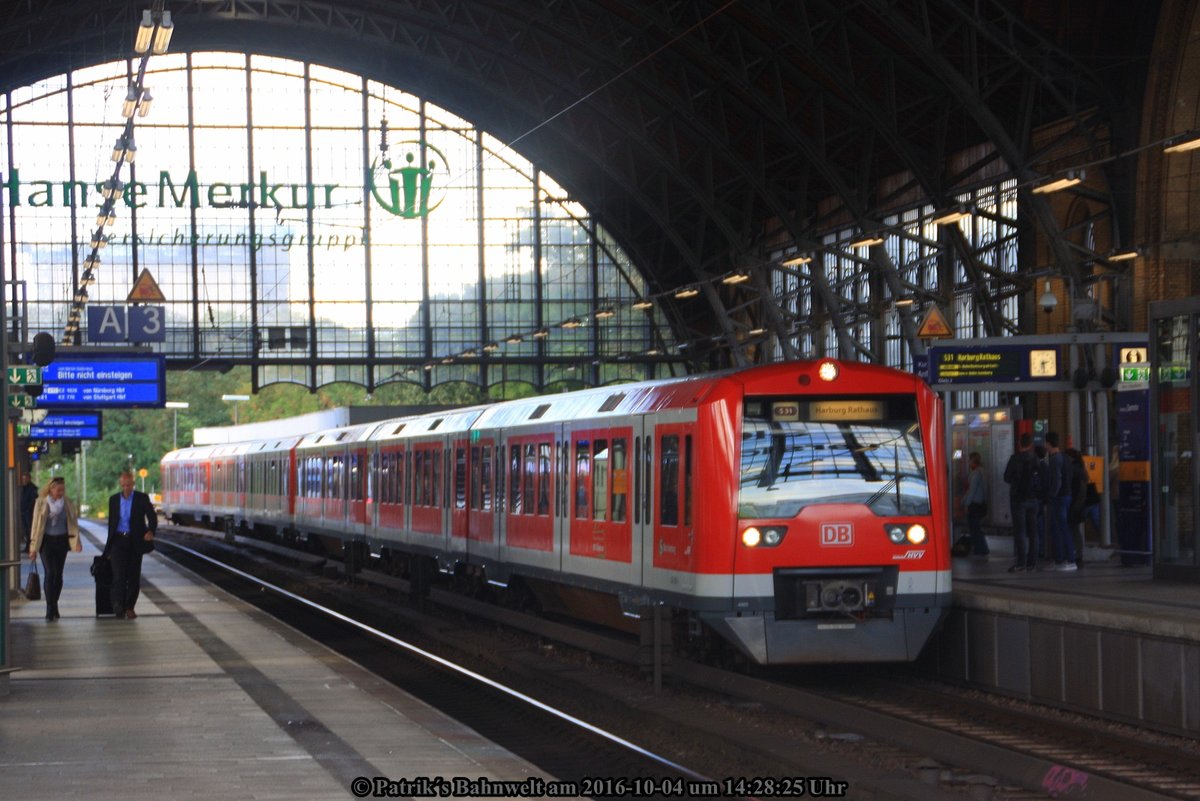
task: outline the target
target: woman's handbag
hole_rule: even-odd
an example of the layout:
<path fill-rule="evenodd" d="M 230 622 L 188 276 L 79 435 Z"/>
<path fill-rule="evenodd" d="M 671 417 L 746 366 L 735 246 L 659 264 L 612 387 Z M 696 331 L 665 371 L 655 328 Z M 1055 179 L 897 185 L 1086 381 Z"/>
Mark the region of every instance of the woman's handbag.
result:
<path fill-rule="evenodd" d="M 41 599 L 41 589 L 40 576 L 37 571 L 36 562 L 32 562 L 33 571 L 28 575 L 24 591 L 27 600 L 34 601 Z"/>

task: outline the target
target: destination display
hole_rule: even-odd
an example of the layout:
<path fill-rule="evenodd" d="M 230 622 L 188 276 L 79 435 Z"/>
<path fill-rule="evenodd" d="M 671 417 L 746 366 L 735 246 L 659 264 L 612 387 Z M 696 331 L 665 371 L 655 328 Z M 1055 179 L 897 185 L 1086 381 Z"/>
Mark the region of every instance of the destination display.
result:
<path fill-rule="evenodd" d="M 83 439 L 98 440 L 102 438 L 102 415 L 98 412 L 91 413 L 61 413 L 47 414 L 39 423 L 30 425 L 24 436 L 30 439 L 52 440 L 63 439 Z"/>
<path fill-rule="evenodd" d="M 165 403 L 165 359 L 160 355 L 116 358 L 58 358 L 43 370 L 43 392 L 37 399 L 37 405 L 42 408 L 162 408 Z"/>
<path fill-rule="evenodd" d="M 937 384 L 1003 382 L 1031 382 L 1061 379 L 1057 346 L 998 345 L 986 347 L 933 347 L 929 352 L 930 383 Z"/>

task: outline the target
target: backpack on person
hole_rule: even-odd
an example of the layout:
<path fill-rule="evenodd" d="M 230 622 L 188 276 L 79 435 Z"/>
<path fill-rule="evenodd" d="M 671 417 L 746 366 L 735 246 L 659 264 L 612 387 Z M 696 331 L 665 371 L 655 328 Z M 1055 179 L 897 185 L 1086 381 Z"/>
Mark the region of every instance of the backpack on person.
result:
<path fill-rule="evenodd" d="M 1050 482 L 1049 467 L 1047 463 L 1030 452 L 1023 476 L 1025 480 L 1025 498 L 1044 502 L 1049 498 Z"/>
<path fill-rule="evenodd" d="M 1033 451 L 1013 453 L 1005 472 L 1005 479 L 1011 486 L 1013 496 L 1018 500 L 1030 500 L 1045 501 L 1049 488 L 1049 478 L 1047 465 L 1035 455 Z"/>

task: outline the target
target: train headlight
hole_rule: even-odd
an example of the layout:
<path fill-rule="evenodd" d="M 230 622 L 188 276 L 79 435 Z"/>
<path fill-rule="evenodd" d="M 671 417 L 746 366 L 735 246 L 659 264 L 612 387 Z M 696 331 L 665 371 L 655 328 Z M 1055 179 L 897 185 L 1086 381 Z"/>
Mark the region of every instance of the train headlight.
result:
<path fill-rule="evenodd" d="M 778 526 L 767 526 L 763 527 L 751 526 L 743 530 L 741 537 L 742 543 L 747 547 L 753 548 L 758 547 L 776 547 L 782 542 L 786 533 L 786 527 Z"/>
<path fill-rule="evenodd" d="M 907 542 L 914 545 L 924 544 L 928 536 L 926 528 L 922 524 L 916 523 L 914 524 L 889 524 L 885 526 L 885 532 L 890 540 L 895 544 L 899 545 Z"/>
<path fill-rule="evenodd" d="M 823 361 L 818 368 L 818 377 L 822 380 L 828 382 L 834 381 L 839 376 L 839 369 L 837 363 L 830 361 Z"/>

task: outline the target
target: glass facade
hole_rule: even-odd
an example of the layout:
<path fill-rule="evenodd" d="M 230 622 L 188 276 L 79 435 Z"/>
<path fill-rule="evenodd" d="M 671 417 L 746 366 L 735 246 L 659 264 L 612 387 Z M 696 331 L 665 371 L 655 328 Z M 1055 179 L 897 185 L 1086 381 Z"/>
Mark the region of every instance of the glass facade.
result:
<path fill-rule="evenodd" d="M 176 365 L 221 361 L 253 364 L 258 386 L 286 380 L 314 387 L 340 380 L 374 386 L 392 381 L 550 384 L 562 380 L 597 383 L 652 377 L 669 366 L 639 364 L 636 357 L 673 342 L 660 314 L 630 308 L 646 291 L 640 273 L 603 228 L 548 175 L 470 122 L 402 90 L 320 65 L 257 55 L 205 52 L 154 57 L 144 78 L 155 99 L 147 117 L 135 120 L 136 160 L 122 171 L 124 187 L 88 303 L 95 307 L 123 304 L 137 275 L 148 268 L 165 296 L 167 341 L 152 346 Z M 126 123 L 121 111 L 133 65 L 115 62 L 79 70 L 9 92 L 0 108 L 0 160 L 8 278 L 25 283 L 29 331 L 62 332 L 101 204 L 99 187 L 112 173 L 111 152 Z"/>
<path fill-rule="evenodd" d="M 952 283 L 953 309 L 944 309 L 958 339 L 987 336 L 976 297 L 992 298 L 997 317 L 1011 327 L 998 334 L 1015 334 L 1020 302 L 1016 294 L 1007 291 L 1008 278 L 1018 271 L 1017 224 L 1017 187 L 1014 179 L 960 194 L 953 202 L 971 205 L 976 212 L 954 223 L 966 244 L 971 266 L 947 241 L 948 233 L 932 222 L 936 211 L 928 203 L 882 218 L 882 246 L 897 272 L 899 293 L 895 292 L 872 262 L 869 249 L 851 247 L 861 234 L 856 226 L 829 232 L 807 265 L 774 267 L 772 287 L 780 308 L 792 325 L 794 346 L 802 358 L 822 356 L 879 363 L 911 371 L 912 355 L 904 337 L 896 300 L 913 299 L 919 317 L 927 297 L 945 293 L 947 282 Z M 996 393 L 955 393 L 956 408 L 992 406 L 997 403 Z M 834 318 L 839 315 L 857 346 L 853 353 L 841 353 Z M 813 286 L 819 282 L 828 286 L 838 308 L 827 309 Z M 981 274 L 980 281 L 972 277 L 971 265 Z M 783 350 L 777 345 L 774 358 L 782 358 Z"/>

